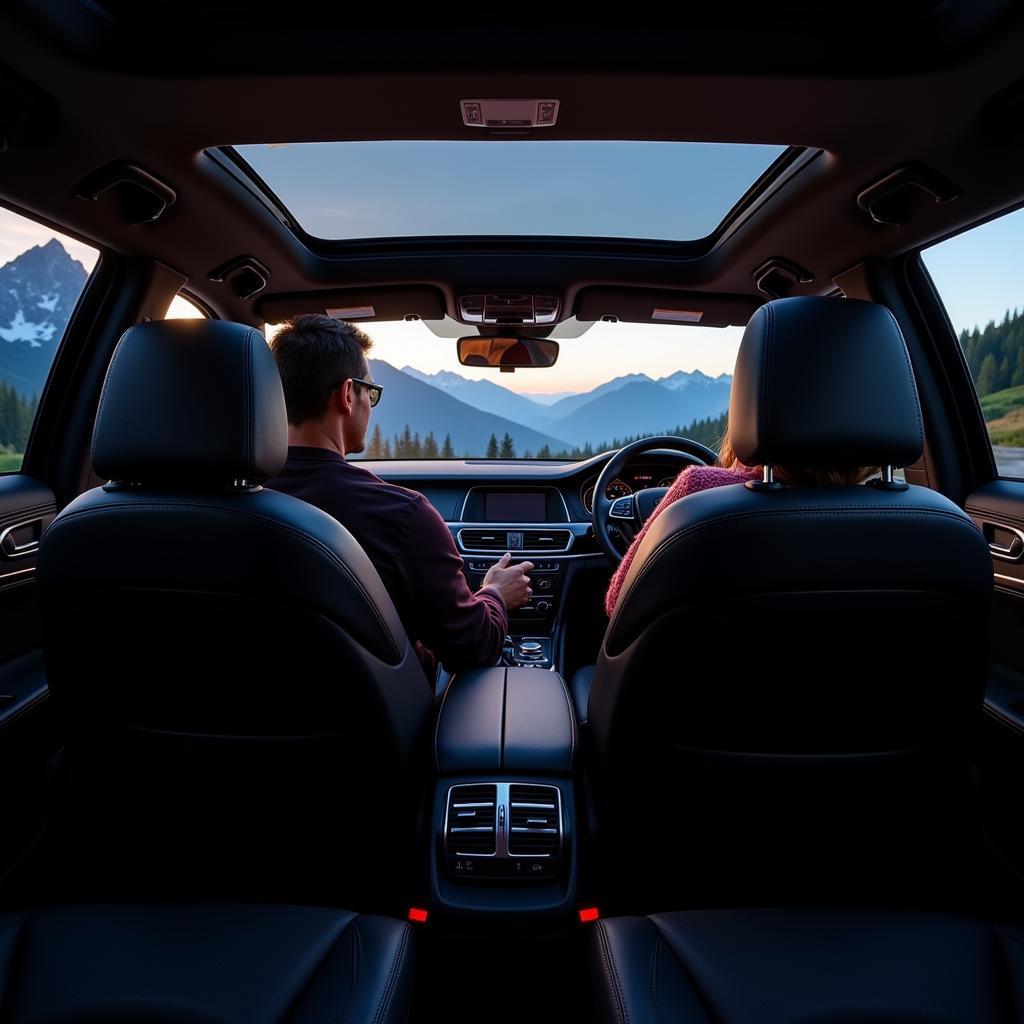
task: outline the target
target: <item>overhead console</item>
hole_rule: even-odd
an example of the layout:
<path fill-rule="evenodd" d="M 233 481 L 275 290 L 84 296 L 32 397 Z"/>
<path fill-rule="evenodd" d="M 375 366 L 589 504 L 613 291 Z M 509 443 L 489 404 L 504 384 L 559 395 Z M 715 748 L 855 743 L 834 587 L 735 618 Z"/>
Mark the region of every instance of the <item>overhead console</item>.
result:
<path fill-rule="evenodd" d="M 554 325 L 557 321 L 561 301 L 555 296 L 542 296 L 520 293 L 479 293 L 459 297 L 459 317 L 466 323 L 498 325 Z"/>

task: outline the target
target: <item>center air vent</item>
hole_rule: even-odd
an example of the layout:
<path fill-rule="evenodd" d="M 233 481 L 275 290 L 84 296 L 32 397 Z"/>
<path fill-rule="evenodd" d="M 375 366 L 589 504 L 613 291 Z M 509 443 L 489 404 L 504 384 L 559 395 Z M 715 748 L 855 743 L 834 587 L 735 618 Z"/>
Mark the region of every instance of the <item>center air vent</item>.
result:
<path fill-rule="evenodd" d="M 571 531 L 563 529 L 548 530 L 500 529 L 464 529 L 459 531 L 458 538 L 463 550 L 469 552 L 491 552 L 504 553 L 505 551 L 531 553 L 561 553 L 567 551 L 571 543 L 572 537 Z"/>
<path fill-rule="evenodd" d="M 555 787 L 512 784 L 510 788 L 510 829 L 508 847 L 510 856 L 553 857 L 558 855 L 560 846 L 559 792 Z"/>
<path fill-rule="evenodd" d="M 460 532 L 460 540 L 464 548 L 468 550 L 482 550 L 503 552 L 508 549 L 508 530 L 487 530 L 467 529 Z"/>
<path fill-rule="evenodd" d="M 465 857 L 493 857 L 496 852 L 496 817 L 497 803 L 496 784 L 455 786 L 449 792 L 446 822 L 446 846 L 450 856 Z"/>
<path fill-rule="evenodd" d="M 523 534 L 523 550 L 534 551 L 563 551 L 568 548 L 571 538 L 571 532 L 567 530 L 525 530 Z"/>
<path fill-rule="evenodd" d="M 558 876 L 562 865 L 563 828 L 561 794 L 557 786 L 501 782 L 454 786 L 449 790 L 444 837 L 446 861 L 450 874 L 456 877 L 482 881 L 495 879 L 544 882 Z"/>

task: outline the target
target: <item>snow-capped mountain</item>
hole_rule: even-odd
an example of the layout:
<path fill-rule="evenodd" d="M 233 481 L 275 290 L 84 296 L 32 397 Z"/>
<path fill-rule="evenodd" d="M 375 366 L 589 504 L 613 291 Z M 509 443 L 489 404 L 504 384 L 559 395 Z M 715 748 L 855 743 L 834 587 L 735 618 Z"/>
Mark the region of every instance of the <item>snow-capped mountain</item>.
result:
<path fill-rule="evenodd" d="M 72 258 L 57 239 L 52 239 L 44 245 L 31 248 L 0 268 L 0 377 L 27 396 L 40 392 L 73 309 L 84 287 L 88 275 L 82 264 Z"/>

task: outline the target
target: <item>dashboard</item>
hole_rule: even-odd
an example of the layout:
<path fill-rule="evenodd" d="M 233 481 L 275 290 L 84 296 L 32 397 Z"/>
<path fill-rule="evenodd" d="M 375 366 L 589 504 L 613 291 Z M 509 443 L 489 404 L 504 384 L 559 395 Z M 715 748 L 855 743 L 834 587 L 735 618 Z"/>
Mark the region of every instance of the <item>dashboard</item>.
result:
<path fill-rule="evenodd" d="M 465 576 L 472 590 L 479 589 L 489 568 L 508 550 L 515 560 L 530 560 L 533 593 L 526 605 L 510 613 L 504 663 L 543 669 L 562 669 L 573 595 L 592 589 L 595 595 L 603 593 L 612 566 L 593 534 L 592 497 L 600 474 L 613 453 L 604 453 L 578 462 L 475 460 L 364 461 L 359 463 L 386 481 L 421 492 L 444 518 L 462 558 Z M 662 449 L 644 453 L 626 465 L 620 475 L 606 486 L 609 498 L 625 496 L 646 487 L 668 486 L 691 460 L 678 452 Z"/>
<path fill-rule="evenodd" d="M 523 543 L 512 550 L 531 551 L 526 542 L 537 540 L 533 526 L 556 525 L 572 533 L 573 540 L 568 546 L 558 543 L 561 553 L 583 547 L 596 553 L 599 548 L 580 545 L 591 523 L 594 486 L 612 453 L 604 453 L 578 462 L 474 460 L 420 460 L 364 461 L 359 463 L 385 480 L 422 492 L 434 506 L 452 530 L 461 551 L 480 551 L 478 535 L 459 536 L 469 528 L 499 525 L 523 528 L 524 536 L 509 538 Z M 631 464 L 605 489 L 609 498 L 621 497 L 646 487 L 669 486 L 690 460 L 674 451 L 658 450 L 644 454 Z"/>

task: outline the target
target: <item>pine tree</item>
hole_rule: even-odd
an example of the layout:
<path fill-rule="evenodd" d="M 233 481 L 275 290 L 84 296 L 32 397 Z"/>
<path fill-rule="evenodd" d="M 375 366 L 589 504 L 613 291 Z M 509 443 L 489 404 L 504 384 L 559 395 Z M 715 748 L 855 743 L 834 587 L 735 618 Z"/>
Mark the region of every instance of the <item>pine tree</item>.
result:
<path fill-rule="evenodd" d="M 410 446 L 410 453 L 408 457 L 417 459 L 421 458 L 422 450 L 419 432 L 416 431 Z"/>
<path fill-rule="evenodd" d="M 500 457 L 503 459 L 512 459 L 516 458 L 513 440 L 511 436 L 506 432 L 503 437 L 500 450 Z"/>
<path fill-rule="evenodd" d="M 1014 387 L 1024 385 L 1024 344 L 1021 344 L 1017 352 L 1017 356 L 1015 368 L 1011 378 L 1010 386 Z"/>
<path fill-rule="evenodd" d="M 422 457 L 426 459 L 437 459 L 439 456 L 438 446 L 432 430 L 426 436 L 423 443 Z"/>
<path fill-rule="evenodd" d="M 541 447 L 537 454 L 537 459 L 551 459 L 552 457 L 549 446 L 546 444 Z"/>
<path fill-rule="evenodd" d="M 368 448 L 367 457 L 371 459 L 379 459 L 383 457 L 384 443 L 379 423 L 375 425 Z"/>
<path fill-rule="evenodd" d="M 381 458 L 386 459 L 392 459 L 392 452 L 390 442 L 385 438 L 383 442 L 383 446 Z"/>
<path fill-rule="evenodd" d="M 976 382 L 978 396 L 983 397 L 997 389 L 996 385 L 998 373 L 998 368 L 994 357 L 990 352 L 982 362 Z"/>
<path fill-rule="evenodd" d="M 496 459 L 498 456 L 498 442 L 495 434 L 492 433 L 489 440 L 486 451 L 486 458 L 491 459 Z"/>
<path fill-rule="evenodd" d="M 451 439 L 450 434 L 446 434 L 444 444 L 442 450 L 442 457 L 446 459 L 451 459 L 455 458 L 455 453 Z"/>

